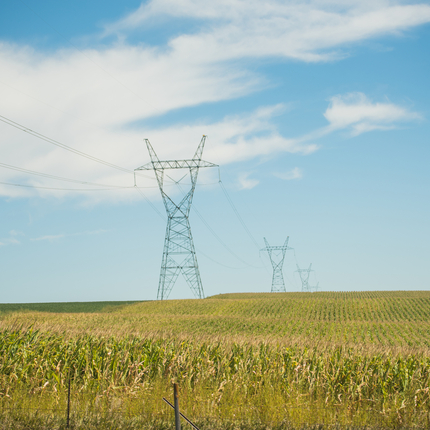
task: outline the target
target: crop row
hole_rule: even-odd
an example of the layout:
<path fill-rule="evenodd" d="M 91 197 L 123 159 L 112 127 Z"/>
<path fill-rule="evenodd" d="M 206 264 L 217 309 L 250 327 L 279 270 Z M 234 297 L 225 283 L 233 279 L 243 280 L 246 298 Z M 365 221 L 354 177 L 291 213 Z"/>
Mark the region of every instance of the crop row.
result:
<path fill-rule="evenodd" d="M 48 383 L 51 387 L 64 386 L 69 374 L 77 387 L 86 388 L 106 388 L 110 386 L 135 387 L 159 378 L 168 380 L 175 379 L 192 388 L 196 384 L 219 388 L 220 384 L 233 383 L 238 387 L 251 387 L 255 390 L 261 385 L 268 384 L 286 392 L 292 389 L 326 397 L 336 401 L 340 395 L 349 400 L 373 399 L 378 400 L 398 396 L 429 406 L 430 358 L 425 356 L 403 355 L 391 356 L 384 354 L 365 355 L 343 348 L 321 351 L 316 349 L 276 347 L 262 343 L 256 346 L 233 344 L 226 346 L 219 342 L 207 343 L 162 339 L 122 338 L 101 338 L 87 335 L 71 338 L 61 335 L 30 331 L 4 331 L 0 333 L 0 370 L 1 392 L 18 386 L 43 387 Z"/>

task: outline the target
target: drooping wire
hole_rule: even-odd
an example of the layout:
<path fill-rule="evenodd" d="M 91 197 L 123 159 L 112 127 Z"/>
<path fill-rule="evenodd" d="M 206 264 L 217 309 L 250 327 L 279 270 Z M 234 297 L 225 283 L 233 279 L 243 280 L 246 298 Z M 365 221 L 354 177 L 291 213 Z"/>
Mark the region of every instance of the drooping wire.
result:
<path fill-rule="evenodd" d="M 136 190 L 138 191 L 145 200 L 152 208 L 163 221 L 167 220 L 166 219 L 161 213 L 152 203 L 142 191 L 135 185 Z M 243 269 L 229 266 L 219 262 L 209 256 L 199 249 L 199 248 L 195 247 L 196 250 L 202 255 L 206 258 L 221 266 L 223 266 L 231 269 L 238 270 Z M 208 225 L 207 226 L 210 228 Z"/>
<path fill-rule="evenodd" d="M 14 166 L 3 163 L 0 163 L 0 167 L 21 172 L 29 174 L 48 178 L 63 181 L 81 184 L 86 185 L 90 185 L 103 187 L 110 188 L 117 188 L 121 189 L 126 188 L 132 188 L 132 186 L 125 187 L 125 186 L 112 185 L 102 184 L 85 181 L 76 180 L 48 174 Z"/>
<path fill-rule="evenodd" d="M 258 250 L 259 252 L 259 257 L 266 272 L 269 273 L 269 271 L 264 261 L 261 257 L 260 249 L 261 249 L 257 242 L 247 227 L 239 213 L 231 198 L 228 193 L 221 180 L 220 169 L 219 171 L 219 183 L 222 190 L 239 221 L 248 235 L 251 239 L 251 240 Z"/>
<path fill-rule="evenodd" d="M 221 245 L 233 256 L 247 266 L 257 268 L 259 268 L 248 263 L 241 258 L 228 247 L 225 243 L 216 233 L 207 222 L 201 214 L 197 209 L 195 205 L 194 203 L 191 207 L 206 227 Z M 174 181 L 175 183 L 178 187 L 181 192 L 184 193 L 183 189 L 182 188 L 179 183 L 185 176 L 178 181 Z M 233 268 L 236 269 L 242 269 L 240 268 Z M 224 264 L 219 263 L 218 264 L 222 265 Z M 225 267 L 230 267 L 225 265 L 224 265 Z M 216 260 L 211 259 L 214 261 Z"/>
<path fill-rule="evenodd" d="M 222 182 L 220 178 L 219 181 L 220 186 L 230 205 L 238 219 L 244 229 L 257 249 L 260 250 L 261 248 L 249 230 L 239 213 L 232 200 Z"/>
<path fill-rule="evenodd" d="M 199 248 L 195 247 L 196 250 L 202 255 L 206 258 L 219 265 L 230 269 L 237 270 L 241 270 L 244 268 L 238 267 L 234 267 L 221 263 L 214 259 L 209 256 L 202 251 Z"/>
<path fill-rule="evenodd" d="M 143 198 L 151 207 L 164 222 L 165 220 L 165 218 L 161 213 L 149 199 L 140 189 L 137 185 L 134 185 L 134 188 L 140 193 Z"/>
<path fill-rule="evenodd" d="M 257 267 L 248 263 L 241 258 L 228 247 L 217 234 L 207 222 L 200 213 L 195 206 L 194 204 L 192 207 L 193 210 L 197 215 L 206 227 L 221 245 L 232 255 L 237 259 L 247 266 L 252 267 Z"/>
<path fill-rule="evenodd" d="M 39 189 L 53 190 L 62 191 L 112 191 L 117 189 L 119 188 L 99 188 L 93 189 L 85 188 L 81 189 L 61 188 L 54 187 L 36 186 L 23 184 L 19 184 L 4 182 L 0 182 L 1 185 L 6 185 L 10 186 L 21 187 Z M 133 187 L 118 187 L 120 188 L 127 189 L 135 188 Z"/>
<path fill-rule="evenodd" d="M 134 173 L 134 171 L 114 164 L 93 156 L 73 148 L 58 141 L 50 138 L 24 126 L 1 115 L 0 116 L 0 121 L 1 121 L 13 127 L 56 146 L 83 157 L 112 168 L 125 172 L 130 173 Z M 147 175 L 140 174 L 138 175 L 148 178 L 155 179 Z"/>

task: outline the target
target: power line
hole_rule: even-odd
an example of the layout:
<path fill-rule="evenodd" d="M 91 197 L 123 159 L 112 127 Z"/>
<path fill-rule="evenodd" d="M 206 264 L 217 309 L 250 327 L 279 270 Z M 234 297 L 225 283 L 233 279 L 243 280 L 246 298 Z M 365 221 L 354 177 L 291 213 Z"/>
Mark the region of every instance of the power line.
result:
<path fill-rule="evenodd" d="M 211 227 L 203 217 L 194 205 L 193 209 L 200 219 L 204 224 L 206 227 L 216 239 L 227 251 L 237 259 L 243 263 L 247 266 L 253 267 L 257 267 L 248 263 L 241 258 L 230 249 L 221 239 L 217 234 Z"/>
<path fill-rule="evenodd" d="M 134 171 L 129 169 L 124 168 L 108 162 L 73 148 L 58 141 L 50 138 L 20 124 L 1 115 L 0 116 L 0 121 L 1 121 L 9 125 L 22 131 L 56 146 L 96 162 L 118 170 L 128 173 L 134 173 Z M 152 177 L 144 175 L 140 175 L 148 178 L 153 179 Z"/>
<path fill-rule="evenodd" d="M 199 249 L 200 248 L 196 247 L 196 250 L 202 255 L 206 258 L 219 265 L 230 269 L 237 270 L 241 270 L 244 268 L 238 267 L 234 267 L 221 263 L 214 259 L 210 257 Z"/>
<path fill-rule="evenodd" d="M 253 267 L 257 267 L 248 263 L 241 258 L 228 247 L 211 227 L 205 219 L 197 209 L 194 202 L 194 204 L 192 207 L 194 211 L 206 227 L 221 245 L 232 255 L 237 259 L 247 266 Z M 184 193 L 183 189 L 182 188 L 179 184 L 180 180 L 179 181 L 175 181 L 175 183 L 178 187 L 181 192 Z M 226 266 L 225 265 L 223 266 L 231 268 L 233 267 Z M 219 263 L 217 263 L 222 265 L 224 264 Z"/>
<path fill-rule="evenodd" d="M 250 238 L 251 240 L 257 248 L 258 249 L 260 249 L 260 247 L 255 239 L 252 235 L 242 218 L 239 213 L 228 193 L 221 180 L 222 179 L 219 179 L 219 183 L 222 190 L 239 221 Z"/>
<path fill-rule="evenodd" d="M 26 169 L 15 166 L 9 165 L 4 163 L 0 163 L 0 167 L 21 172 L 29 174 L 48 178 L 63 181 L 81 184 L 86 185 L 90 185 L 111 188 L 132 188 L 132 186 L 127 187 L 115 185 L 100 184 L 86 181 L 75 180 L 73 179 L 47 174 Z"/>
<path fill-rule="evenodd" d="M 81 189 L 59 188 L 53 187 L 35 186 L 23 184 L 19 184 L 4 182 L 0 182 L 1 185 L 6 185 L 10 186 L 21 187 L 39 189 L 53 190 L 64 191 L 112 191 L 116 189 L 118 188 L 103 188 L 91 189 L 85 188 Z M 119 187 L 124 189 L 129 188 L 127 189 L 134 188 L 135 187 Z"/>
<path fill-rule="evenodd" d="M 165 218 L 161 213 L 152 203 L 143 192 L 141 192 L 139 188 L 136 186 L 137 191 L 138 191 L 145 200 L 152 208 L 163 221 L 165 221 Z M 243 268 L 238 268 L 230 266 L 224 264 L 219 262 L 206 254 L 198 248 L 196 246 L 196 250 L 202 255 L 206 258 L 219 265 L 228 268 L 236 270 L 240 270 Z"/>
<path fill-rule="evenodd" d="M 162 214 L 148 198 L 140 189 L 140 188 L 135 185 L 134 187 L 141 195 L 144 199 L 152 208 L 164 222 L 165 218 Z"/>

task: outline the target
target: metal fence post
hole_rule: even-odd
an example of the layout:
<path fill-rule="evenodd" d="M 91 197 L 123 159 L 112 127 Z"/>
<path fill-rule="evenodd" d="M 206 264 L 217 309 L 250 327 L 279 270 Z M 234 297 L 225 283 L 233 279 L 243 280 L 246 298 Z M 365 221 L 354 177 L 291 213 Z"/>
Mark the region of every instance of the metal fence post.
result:
<path fill-rule="evenodd" d="M 180 415 L 179 407 L 178 390 L 178 386 L 175 382 L 174 384 L 174 399 L 175 419 L 175 430 L 181 430 Z"/>
<path fill-rule="evenodd" d="M 70 422 L 70 401 L 71 383 L 71 379 L 69 374 L 68 385 L 68 392 L 67 409 L 67 422 L 66 427 L 69 428 Z"/>

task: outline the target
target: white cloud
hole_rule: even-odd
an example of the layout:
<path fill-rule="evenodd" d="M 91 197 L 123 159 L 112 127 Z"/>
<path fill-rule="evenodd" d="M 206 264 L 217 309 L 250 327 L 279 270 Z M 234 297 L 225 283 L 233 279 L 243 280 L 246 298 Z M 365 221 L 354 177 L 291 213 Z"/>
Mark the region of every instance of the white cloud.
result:
<path fill-rule="evenodd" d="M 47 235 L 37 238 L 32 238 L 29 240 L 34 241 L 50 241 L 50 242 L 58 240 L 63 238 L 67 235 L 63 234 L 60 234 L 56 235 Z"/>
<path fill-rule="evenodd" d="M 68 237 L 87 235 L 92 235 L 105 233 L 108 231 L 103 229 L 97 229 L 99 230 L 91 231 L 79 232 L 77 233 L 67 234 L 47 235 L 36 238 L 32 238 L 29 240 L 34 241 L 49 241 L 51 242 Z"/>
<path fill-rule="evenodd" d="M 13 244 L 20 244 L 20 243 L 17 239 L 13 238 L 5 238 L 7 239 L 2 239 L 0 243 L 0 246 L 5 246 Z"/>
<path fill-rule="evenodd" d="M 288 180 L 301 179 L 303 176 L 302 170 L 300 168 L 296 167 L 291 170 L 286 172 L 280 172 L 274 173 L 274 176 L 284 180 Z"/>
<path fill-rule="evenodd" d="M 241 173 L 238 178 L 241 190 L 242 189 L 251 189 L 258 185 L 259 184 L 259 180 L 258 180 L 250 178 L 249 179 L 250 173 Z"/>
<path fill-rule="evenodd" d="M 362 93 L 357 92 L 344 95 L 338 95 L 331 98 L 329 106 L 324 114 L 325 118 L 330 122 L 327 132 L 340 129 L 350 129 L 352 134 L 356 135 L 373 130 L 385 130 L 394 128 L 398 123 L 408 121 L 420 119 L 421 117 L 418 113 L 412 112 L 405 108 L 389 102 L 373 102 Z"/>
<path fill-rule="evenodd" d="M 306 2 L 291 1 L 223 0 L 216 2 L 188 0 L 153 0 L 143 5 L 134 13 L 107 27 L 104 35 L 119 34 L 122 41 L 103 48 L 65 49 L 46 53 L 15 44 L 0 42 L 0 69 L 1 83 L 0 114 L 72 147 L 131 170 L 149 161 L 142 139 L 148 137 L 161 158 L 187 158 L 193 154 L 202 134 L 210 136 L 203 157 L 209 161 L 222 164 L 269 156 L 281 152 L 309 154 L 318 149 L 313 140 L 324 134 L 348 127 L 355 134 L 366 131 L 393 127 L 398 121 L 411 120 L 415 117 L 405 109 L 389 103 L 376 104 L 359 97 L 353 100 L 343 96 L 334 97 L 325 115 L 331 126 L 297 138 L 290 138 L 280 135 L 273 118 L 283 113 L 284 105 L 269 106 L 216 121 L 212 120 L 154 127 L 141 125 L 143 120 L 182 108 L 232 99 L 262 88 L 267 84 L 264 78 L 248 70 L 244 59 L 270 57 L 297 59 L 301 61 L 321 61 L 337 58 L 339 47 L 380 35 L 395 34 L 430 21 L 430 6 L 423 4 L 403 4 L 386 0 L 358 1 L 311 0 Z M 0 122 L 2 162 L 27 169 L 84 181 L 125 186 L 133 186 L 133 175 L 116 171 L 55 147 Z M 198 24 L 191 33 L 186 30 L 157 46 L 127 43 L 127 36 L 143 29 L 183 18 L 195 20 Z M 35 186 L 74 188 L 80 187 L 0 168 L 0 182 L 19 183 Z M 0 184 L 0 195 L 15 197 L 37 194 L 45 197 L 83 196 L 85 191 L 34 190 Z M 92 203 L 101 200 L 128 200 L 140 198 L 134 190 L 116 190 L 85 194 Z M 144 191 L 150 197 L 159 195 L 155 180 L 139 178 L 139 186 L 152 187 Z"/>
<path fill-rule="evenodd" d="M 197 30 L 189 34 L 183 34 L 170 40 L 169 48 L 176 53 L 186 53 L 189 60 L 210 63 L 248 57 L 284 57 L 298 59 L 304 61 L 319 61 L 339 57 L 335 50 L 343 45 L 387 34 L 397 34 L 414 26 L 430 22 L 430 6 L 426 4 L 400 4 L 396 1 L 378 0 L 373 1 L 311 0 L 306 2 L 278 0 L 221 0 L 216 2 L 196 0 L 153 0 L 142 5 L 134 12 L 119 21 L 106 26 L 104 36 L 115 34 L 122 40 L 126 40 L 128 34 L 142 28 L 152 27 L 157 22 L 169 20 L 192 19 L 200 24 Z"/>
<path fill-rule="evenodd" d="M 21 244 L 20 243 L 20 241 L 15 237 L 18 236 L 24 236 L 24 233 L 13 230 L 12 229 L 9 233 L 9 238 L 4 238 L 0 240 L 0 246 L 15 245 Z"/>
<path fill-rule="evenodd" d="M 19 231 L 13 230 L 12 230 L 9 232 L 10 236 L 24 236 L 24 233 Z"/>

